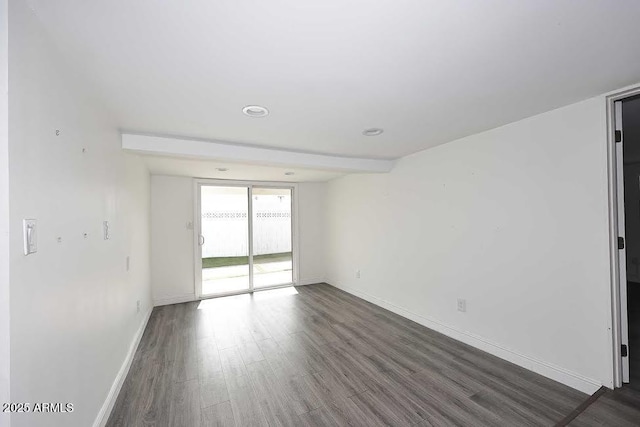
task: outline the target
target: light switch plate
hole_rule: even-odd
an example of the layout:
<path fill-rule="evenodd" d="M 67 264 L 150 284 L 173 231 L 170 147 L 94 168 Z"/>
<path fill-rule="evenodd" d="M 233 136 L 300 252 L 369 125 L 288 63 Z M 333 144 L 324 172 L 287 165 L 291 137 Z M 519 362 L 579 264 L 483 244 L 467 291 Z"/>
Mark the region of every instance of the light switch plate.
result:
<path fill-rule="evenodd" d="M 23 229 L 24 251 L 24 255 L 28 255 L 37 252 L 37 236 L 36 219 L 23 219 Z"/>

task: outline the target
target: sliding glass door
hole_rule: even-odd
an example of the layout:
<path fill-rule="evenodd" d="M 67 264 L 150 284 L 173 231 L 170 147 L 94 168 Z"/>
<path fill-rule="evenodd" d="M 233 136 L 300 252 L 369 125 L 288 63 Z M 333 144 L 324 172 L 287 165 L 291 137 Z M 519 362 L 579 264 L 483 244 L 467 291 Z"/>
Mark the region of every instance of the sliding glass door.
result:
<path fill-rule="evenodd" d="M 249 243 L 248 232 L 249 216 L 248 195 L 250 190 L 246 187 L 234 187 L 212 186 L 200 186 L 200 231 L 199 236 L 201 269 L 201 283 L 202 295 L 211 295 L 242 292 L 250 290 Z"/>
<path fill-rule="evenodd" d="M 274 185 L 209 181 L 196 181 L 196 292 L 203 297 L 236 294 L 261 289 L 291 285 L 295 283 L 294 254 L 294 211 L 293 206 L 294 186 Z"/>
<path fill-rule="evenodd" d="M 253 250 L 253 284 L 255 288 L 261 288 L 293 283 L 292 220 L 292 190 L 288 188 L 264 188 L 254 187 L 252 192 L 253 206 L 252 218 Z"/>

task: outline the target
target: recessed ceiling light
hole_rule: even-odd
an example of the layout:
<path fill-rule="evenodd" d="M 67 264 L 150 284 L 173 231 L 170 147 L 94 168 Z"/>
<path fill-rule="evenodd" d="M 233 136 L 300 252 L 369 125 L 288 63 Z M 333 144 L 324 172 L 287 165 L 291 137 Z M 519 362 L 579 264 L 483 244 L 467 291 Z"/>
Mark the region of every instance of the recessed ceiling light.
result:
<path fill-rule="evenodd" d="M 294 175 L 296 173 L 292 172 L 285 172 L 285 175 L 290 176 Z"/>
<path fill-rule="evenodd" d="M 245 106 L 242 110 L 244 114 L 250 117 L 255 117 L 255 118 L 268 116 L 269 112 L 268 109 L 262 106 L 256 105 L 247 105 L 249 106 Z"/>
<path fill-rule="evenodd" d="M 224 168 L 220 167 L 222 168 L 216 168 L 217 171 L 224 172 L 228 171 L 228 168 Z"/>
<path fill-rule="evenodd" d="M 377 136 L 383 133 L 384 131 L 383 129 L 379 128 L 372 128 L 368 129 L 365 129 L 362 133 L 363 135 L 368 136 Z"/>

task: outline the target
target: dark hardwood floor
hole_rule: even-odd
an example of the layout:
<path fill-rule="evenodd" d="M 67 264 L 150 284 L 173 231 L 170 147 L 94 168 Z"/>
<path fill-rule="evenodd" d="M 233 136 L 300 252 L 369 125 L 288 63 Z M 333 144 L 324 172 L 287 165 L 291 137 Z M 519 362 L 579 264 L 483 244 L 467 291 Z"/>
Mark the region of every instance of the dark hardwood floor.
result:
<path fill-rule="evenodd" d="M 640 391 L 626 385 L 622 389 L 608 390 L 593 403 L 586 408 L 578 417 L 569 424 L 572 427 L 591 427 L 602 426 L 631 427 L 640 425 Z"/>
<path fill-rule="evenodd" d="M 309 426 L 411 426 L 553 426 L 580 405 L 588 396 L 445 336 L 325 284 L 302 287 L 160 307 L 154 309 L 126 380 L 108 422 L 108 426 L 210 426 L 217 425 L 258 426 L 262 425 Z M 574 425 L 600 425 L 581 421 L 578 416 Z"/>

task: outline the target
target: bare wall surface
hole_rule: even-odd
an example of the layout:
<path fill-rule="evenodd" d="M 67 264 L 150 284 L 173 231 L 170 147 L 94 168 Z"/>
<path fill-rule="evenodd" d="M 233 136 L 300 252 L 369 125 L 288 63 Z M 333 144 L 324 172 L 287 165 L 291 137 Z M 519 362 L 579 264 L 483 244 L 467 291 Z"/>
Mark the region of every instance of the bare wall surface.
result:
<path fill-rule="evenodd" d="M 153 298 L 155 304 L 162 304 L 195 299 L 194 286 L 194 265 L 193 230 L 187 226 L 194 221 L 194 188 L 193 178 L 158 175 L 151 175 L 151 198 L 152 202 L 151 217 L 151 267 Z M 326 183 L 298 183 L 299 252 L 300 284 L 306 284 L 324 281 L 324 238 L 325 221 L 324 208 L 326 193 Z"/>
<path fill-rule="evenodd" d="M 194 282 L 194 249 L 193 230 L 188 227 L 189 223 L 193 223 L 194 218 L 193 179 L 184 177 L 176 177 L 152 175 L 151 180 L 151 275 L 152 291 L 154 304 L 180 300 L 186 301 L 195 299 Z"/>
<path fill-rule="evenodd" d="M 98 106 L 73 69 L 66 67 L 24 1 L 14 1 L 9 6 L 10 109 L 9 132 L 10 177 L 11 357 L 11 399 L 16 402 L 46 402 L 73 403 L 74 411 L 69 414 L 22 414 L 13 416 L 12 426 L 89 426 L 93 424 L 121 367 L 136 333 L 151 306 L 149 275 L 149 175 L 139 158 L 122 153 L 118 131 L 107 113 Z M 23 255 L 22 218 L 37 219 L 37 254 Z M 110 240 L 103 239 L 103 221 L 110 222 Z M 126 257 L 130 255 L 130 267 L 127 271 Z"/>
<path fill-rule="evenodd" d="M 8 26 L 8 4 L 6 0 L 0 0 L 0 402 L 10 402 L 10 329 L 9 266 L 9 192 L 8 135 Z M 0 427 L 5 427 L 9 425 L 9 414 L 0 413 Z"/>
<path fill-rule="evenodd" d="M 612 386 L 610 330 L 611 326 L 608 235 L 605 98 L 597 97 L 400 159 L 391 173 L 382 175 L 352 175 L 329 182 L 327 201 L 328 224 L 327 263 L 329 282 L 375 301 L 465 341 L 589 393 L 601 384 Z M 457 311 L 457 299 L 466 299 L 466 312 Z"/>
<path fill-rule="evenodd" d="M 326 237 L 326 219 L 325 210 L 326 204 L 327 184 L 322 182 L 299 183 L 298 188 L 298 213 L 300 248 L 299 260 L 300 276 L 300 284 L 306 285 L 326 281 L 326 264 L 325 251 Z"/>

